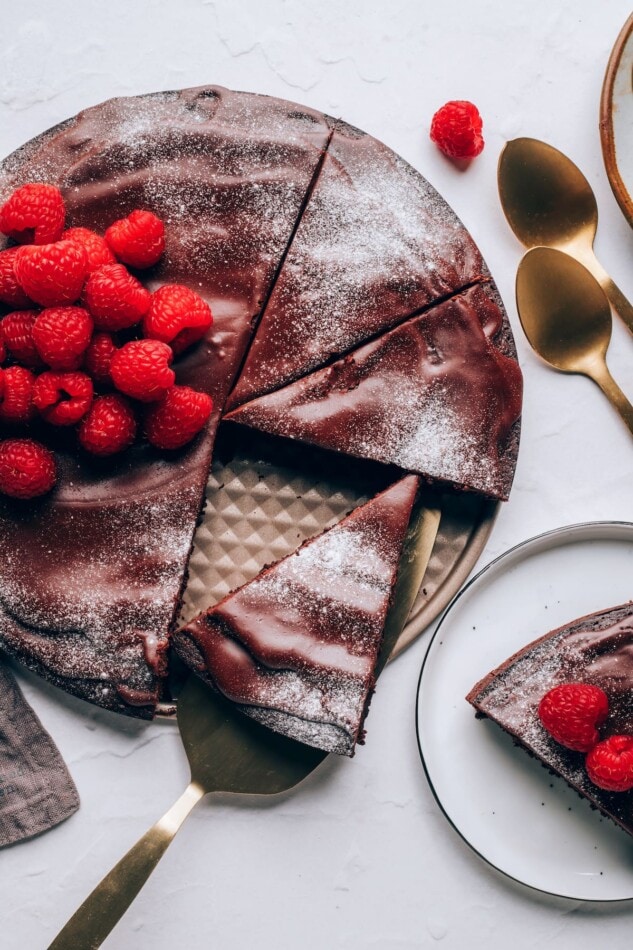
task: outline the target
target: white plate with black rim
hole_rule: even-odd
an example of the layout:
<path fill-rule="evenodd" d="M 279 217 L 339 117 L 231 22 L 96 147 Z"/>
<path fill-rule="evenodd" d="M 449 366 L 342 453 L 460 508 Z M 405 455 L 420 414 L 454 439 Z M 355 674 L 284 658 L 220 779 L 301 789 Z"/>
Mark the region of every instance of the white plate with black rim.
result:
<path fill-rule="evenodd" d="M 420 753 L 430 786 L 443 813 L 468 845 L 488 863 L 515 880 L 540 891 L 577 900 L 618 901 L 633 899 L 633 838 L 589 806 L 561 779 L 551 774 L 515 744 L 494 722 L 477 719 L 465 696 L 477 681 L 532 640 L 578 617 L 633 599 L 633 524 L 626 522 L 595 522 L 561 528 L 529 540 L 513 548 L 484 568 L 455 598 L 444 615 L 431 642 L 420 675 L 416 715 Z"/>

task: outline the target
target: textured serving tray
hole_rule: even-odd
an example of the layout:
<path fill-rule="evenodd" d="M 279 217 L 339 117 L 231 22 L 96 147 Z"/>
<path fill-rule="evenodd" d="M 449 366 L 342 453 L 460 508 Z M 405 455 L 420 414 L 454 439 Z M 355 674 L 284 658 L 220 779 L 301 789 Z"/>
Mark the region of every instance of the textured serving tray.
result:
<path fill-rule="evenodd" d="M 275 440 L 231 424 L 223 424 L 216 443 L 204 515 L 196 533 L 182 615 L 185 620 L 220 600 L 225 594 L 254 577 L 265 566 L 294 551 L 304 541 L 339 521 L 345 514 L 402 475 L 399 470 L 372 463 L 358 461 L 283 440 Z M 468 494 L 443 492 L 435 496 L 443 514 L 433 554 L 412 611 L 394 651 L 394 657 L 420 635 L 458 591 L 474 565 L 490 533 L 499 505 Z"/>

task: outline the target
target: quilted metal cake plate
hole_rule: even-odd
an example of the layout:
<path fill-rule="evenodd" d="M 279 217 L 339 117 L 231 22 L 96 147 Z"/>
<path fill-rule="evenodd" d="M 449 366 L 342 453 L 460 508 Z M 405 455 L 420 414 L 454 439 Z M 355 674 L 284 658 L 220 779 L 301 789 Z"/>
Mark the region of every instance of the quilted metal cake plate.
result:
<path fill-rule="evenodd" d="M 224 423 L 216 442 L 204 514 L 196 534 L 182 614 L 184 621 L 217 602 L 230 591 L 253 578 L 265 566 L 291 553 L 306 539 L 315 536 L 402 475 L 399 470 L 312 449 L 286 440 L 276 440 Z M 475 564 L 492 528 L 499 504 L 465 493 L 437 493 L 435 502 L 441 509 L 441 522 L 432 557 L 413 608 L 392 656 L 399 654 L 425 630 L 458 591 Z"/>

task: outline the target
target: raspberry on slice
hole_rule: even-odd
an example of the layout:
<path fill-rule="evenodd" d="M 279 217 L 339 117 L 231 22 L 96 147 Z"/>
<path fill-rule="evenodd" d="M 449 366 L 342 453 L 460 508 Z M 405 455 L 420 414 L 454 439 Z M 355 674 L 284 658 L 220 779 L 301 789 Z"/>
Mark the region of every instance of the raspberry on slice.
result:
<path fill-rule="evenodd" d="M 101 266 L 89 276 L 84 293 L 84 301 L 94 319 L 96 328 L 101 330 L 116 331 L 130 327 L 141 320 L 149 308 L 151 297 L 146 288 L 128 272 L 125 266 L 117 263 Z"/>
<path fill-rule="evenodd" d="M 69 372 L 63 373 L 46 371 L 36 378 L 33 390 L 33 404 L 46 421 L 55 425 L 65 426 L 76 424 L 88 411 L 93 401 L 93 385 L 91 379 L 83 372 Z"/>
<path fill-rule="evenodd" d="M 110 374 L 115 387 L 127 395 L 144 402 L 149 402 L 161 399 L 175 382 L 175 372 L 169 367 L 174 355 L 171 348 L 164 343 L 153 340 L 142 340 L 128 342 L 116 352 L 111 360 Z"/>
<path fill-rule="evenodd" d="M 132 406 L 126 398 L 118 394 L 109 394 L 96 397 L 89 411 L 80 424 L 78 432 L 79 442 L 85 450 L 92 454 L 105 457 L 120 452 L 132 444 L 136 431 L 136 422 Z"/>
<path fill-rule="evenodd" d="M 211 310 L 206 302 L 194 291 L 184 285 L 174 284 L 165 284 L 152 294 L 150 306 L 143 323 L 143 332 L 146 337 L 163 341 L 171 346 L 175 354 L 179 353 L 202 338 L 211 326 L 213 321 Z"/>
<path fill-rule="evenodd" d="M 27 309 L 33 306 L 33 302 L 19 285 L 16 278 L 14 268 L 15 259 L 20 249 L 13 247 L 0 252 L 0 302 L 17 309 Z"/>
<path fill-rule="evenodd" d="M 46 307 L 69 304 L 79 299 L 87 274 L 87 265 L 86 254 L 82 246 L 74 241 L 61 240 L 56 243 L 37 246 L 25 246 L 20 248 L 14 261 L 14 272 L 19 285 L 32 300 Z"/>
<path fill-rule="evenodd" d="M 584 683 L 565 683 L 557 686 L 547 692 L 541 700 L 538 709 L 539 718 L 544 727 L 556 741 L 567 748 L 582 752 L 588 752 L 599 740 L 598 726 L 602 725 L 607 718 L 609 707 L 608 699 L 604 691 L 595 685 Z"/>
<path fill-rule="evenodd" d="M 444 154 L 451 158 L 466 159 L 473 158 L 480 154 L 484 146 L 482 134 L 483 122 L 477 107 L 471 102 L 464 100 L 454 100 L 448 102 L 435 113 L 432 119 L 430 134 L 430 138 Z"/>
<path fill-rule="evenodd" d="M 111 334 L 99 332 L 94 334 L 84 356 L 84 367 L 96 383 L 103 385 L 108 385 L 112 383 L 110 372 L 111 361 L 117 349 Z"/>
<path fill-rule="evenodd" d="M 633 736 L 627 735 L 613 735 L 594 746 L 588 754 L 585 761 L 586 768 L 589 778 L 593 784 L 605 790 L 615 792 L 622 792 L 633 789 Z"/>
<path fill-rule="evenodd" d="M 53 453 L 42 445 L 31 439 L 11 439 L 0 443 L 0 492 L 14 498 L 28 499 L 43 495 L 52 489 L 56 481 L 56 465 Z"/>
<path fill-rule="evenodd" d="M 25 423 L 29 421 L 33 414 L 32 396 L 35 379 L 34 375 L 26 368 L 19 366 L 11 366 L 3 370 L 2 377 L 3 384 L 0 396 L 0 421 L 11 423 Z"/>
<path fill-rule="evenodd" d="M 77 370 L 82 362 L 84 353 L 90 342 L 93 329 L 93 322 L 87 311 L 81 307 L 58 307 L 43 309 L 33 325 L 33 339 L 38 352 L 46 364 L 55 370 Z"/>
<path fill-rule="evenodd" d="M 4 316 L 0 322 L 0 328 L 5 346 L 11 356 L 25 367 L 37 367 L 43 364 L 33 339 L 33 326 L 39 314 L 39 310 L 23 310 L 12 312 Z"/>
<path fill-rule="evenodd" d="M 147 268 L 157 263 L 165 250 L 165 230 L 163 222 L 151 212 L 144 210 L 135 210 L 125 218 L 116 221 L 105 231 L 105 240 L 118 259 L 127 265 L 137 268 Z"/>
<path fill-rule="evenodd" d="M 53 185 L 42 183 L 29 183 L 17 189 L 0 208 L 0 231 L 19 243 L 39 245 L 53 243 L 59 240 L 63 231 L 65 219 L 65 206 L 61 192 Z"/>
<path fill-rule="evenodd" d="M 145 415 L 144 426 L 145 435 L 150 443 L 160 449 L 179 449 L 193 439 L 207 423 L 213 407 L 213 402 L 210 396 L 186 386 L 174 386 L 161 401 L 148 408 Z"/>
<path fill-rule="evenodd" d="M 110 250 L 104 238 L 95 232 L 85 227 L 74 227 L 63 232 L 62 239 L 74 241 L 81 245 L 85 251 L 87 263 L 87 273 L 89 274 L 98 268 L 106 264 L 116 263 L 116 259 Z"/>

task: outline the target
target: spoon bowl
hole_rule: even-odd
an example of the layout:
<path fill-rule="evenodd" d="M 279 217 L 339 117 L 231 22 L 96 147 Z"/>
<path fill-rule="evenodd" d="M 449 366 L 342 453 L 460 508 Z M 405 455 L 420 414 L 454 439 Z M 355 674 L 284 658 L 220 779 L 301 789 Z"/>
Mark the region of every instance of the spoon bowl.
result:
<path fill-rule="evenodd" d="M 502 206 L 510 227 L 521 242 L 529 248 L 544 245 L 564 251 L 583 264 L 598 282 L 614 309 L 633 333 L 633 307 L 595 257 L 593 246 L 598 220 L 598 211 L 595 196 L 588 181 L 578 167 L 566 156 L 554 147 L 536 139 L 524 137 L 509 141 L 501 152 L 498 168 L 498 188 Z"/>
<path fill-rule="evenodd" d="M 517 307 L 523 329 L 532 347 L 545 361 L 562 372 L 584 374 L 596 382 L 618 411 L 633 434 L 633 407 L 612 378 L 606 364 L 606 355 L 612 333 L 612 320 L 608 299 L 599 284 L 584 266 L 564 252 L 548 247 L 536 247 L 527 252 L 519 265 L 516 284 Z"/>

